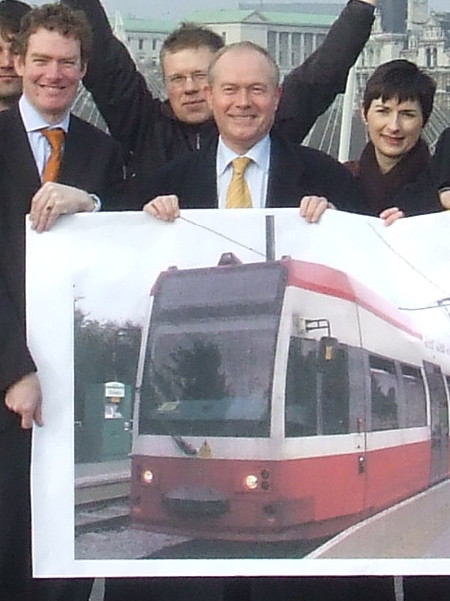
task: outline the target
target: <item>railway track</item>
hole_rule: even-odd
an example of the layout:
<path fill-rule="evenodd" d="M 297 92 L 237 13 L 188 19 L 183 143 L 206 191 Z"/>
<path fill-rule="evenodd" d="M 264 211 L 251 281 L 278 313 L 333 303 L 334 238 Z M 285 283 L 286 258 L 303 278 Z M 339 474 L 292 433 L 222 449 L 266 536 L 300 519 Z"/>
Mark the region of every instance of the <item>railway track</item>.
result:
<path fill-rule="evenodd" d="M 77 478 L 75 484 L 75 534 L 79 535 L 87 532 L 111 529 L 127 526 L 129 522 L 129 495 L 130 485 L 128 471 L 112 475 Z"/>
<path fill-rule="evenodd" d="M 116 499 L 122 499 L 129 496 L 130 486 L 130 481 L 129 474 L 122 474 L 113 476 L 107 475 L 103 477 L 81 478 L 76 480 L 75 485 L 75 505 L 77 506 L 106 501 L 110 501 Z"/>
<path fill-rule="evenodd" d="M 128 526 L 130 521 L 128 497 L 124 497 L 120 499 L 112 499 L 105 501 L 99 501 L 77 505 L 75 511 L 75 535 L 78 536 L 85 533 L 90 532 L 106 530 L 112 530 Z"/>

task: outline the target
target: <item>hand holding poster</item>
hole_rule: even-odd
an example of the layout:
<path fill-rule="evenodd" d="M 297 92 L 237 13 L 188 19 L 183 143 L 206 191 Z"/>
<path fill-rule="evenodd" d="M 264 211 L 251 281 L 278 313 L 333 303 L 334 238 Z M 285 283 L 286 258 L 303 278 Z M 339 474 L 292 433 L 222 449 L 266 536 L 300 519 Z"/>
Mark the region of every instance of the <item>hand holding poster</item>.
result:
<path fill-rule="evenodd" d="M 450 544 L 445 512 L 446 482 L 430 488 L 448 475 L 448 385 L 450 366 L 447 266 L 449 253 L 448 213 L 401 220 L 388 229 L 376 219 L 328 211 L 319 225 L 305 224 L 294 209 L 272 211 L 187 211 L 173 224 L 160 223 L 141 213 L 78 215 L 64 220 L 43 237 L 31 232 L 28 241 L 28 289 L 30 344 L 43 382 L 45 427 L 35 432 L 34 473 L 35 570 L 38 575 L 152 575 L 427 573 L 448 572 Z M 85 516 L 89 507 L 98 510 L 92 490 L 102 490 L 101 502 L 122 499 L 122 522 Z M 421 544 L 411 543 L 402 520 L 411 507 L 428 521 L 417 520 Z M 274 215 L 273 258 L 267 261 L 266 214 Z"/>

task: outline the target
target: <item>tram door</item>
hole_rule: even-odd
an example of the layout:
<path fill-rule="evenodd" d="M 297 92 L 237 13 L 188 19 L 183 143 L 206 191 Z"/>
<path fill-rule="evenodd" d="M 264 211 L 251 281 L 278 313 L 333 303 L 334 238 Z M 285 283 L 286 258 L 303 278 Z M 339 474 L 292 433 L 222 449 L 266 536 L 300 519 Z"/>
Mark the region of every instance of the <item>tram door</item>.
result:
<path fill-rule="evenodd" d="M 431 459 L 430 482 L 432 485 L 446 477 L 448 470 L 449 433 L 448 420 L 448 407 L 446 394 L 442 372 L 440 367 L 431 363 L 425 361 L 424 366 L 430 394 L 431 424 Z"/>

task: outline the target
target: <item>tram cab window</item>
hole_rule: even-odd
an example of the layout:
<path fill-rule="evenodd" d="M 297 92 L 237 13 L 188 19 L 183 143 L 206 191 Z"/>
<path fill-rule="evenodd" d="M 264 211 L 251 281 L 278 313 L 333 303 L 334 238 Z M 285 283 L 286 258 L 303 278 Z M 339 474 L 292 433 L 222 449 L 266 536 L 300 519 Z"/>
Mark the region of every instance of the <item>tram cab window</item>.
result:
<path fill-rule="evenodd" d="M 286 378 L 285 413 L 285 437 L 312 436 L 322 434 L 340 434 L 348 432 L 349 403 L 347 357 L 344 346 L 337 345 L 333 359 L 325 364 L 319 361 L 319 340 L 291 337 Z M 323 369 L 318 369 L 320 363 Z"/>
<path fill-rule="evenodd" d="M 187 320 L 180 326 L 162 322 L 154 329 L 151 348 L 144 371 L 139 416 L 139 433 L 184 436 L 213 436 L 266 437 L 270 436 L 270 396 L 273 359 L 275 352 L 277 318 L 264 315 L 220 320 Z"/>
<path fill-rule="evenodd" d="M 401 365 L 401 371 L 404 388 L 405 400 L 405 427 L 416 427 L 426 425 L 426 402 L 425 387 L 420 369 L 407 365 Z"/>
<path fill-rule="evenodd" d="M 372 417 L 372 430 L 386 430 L 398 428 L 398 382 L 394 362 L 386 359 L 375 356 L 370 356 L 371 395 Z"/>

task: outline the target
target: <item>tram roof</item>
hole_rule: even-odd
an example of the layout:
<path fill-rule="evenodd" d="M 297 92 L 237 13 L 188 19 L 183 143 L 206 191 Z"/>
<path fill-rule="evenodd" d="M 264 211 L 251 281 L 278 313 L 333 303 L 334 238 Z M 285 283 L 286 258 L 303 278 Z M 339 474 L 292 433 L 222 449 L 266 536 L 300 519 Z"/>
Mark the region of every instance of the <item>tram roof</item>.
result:
<path fill-rule="evenodd" d="M 344 272 L 322 264 L 308 262 L 289 259 L 285 259 L 280 262 L 285 263 L 288 269 L 288 285 L 343 299 L 355 303 L 384 320 L 418 338 L 422 338 L 410 319 L 405 315 L 393 304 L 368 287 Z"/>
<path fill-rule="evenodd" d="M 198 300 L 206 294 L 211 302 L 218 292 L 217 281 L 208 292 L 205 278 L 213 277 L 214 272 L 221 276 L 229 272 L 234 274 L 234 285 L 226 288 L 227 292 L 225 296 L 221 295 L 222 302 L 232 302 L 231 294 L 237 295 L 236 302 L 249 299 L 248 285 L 252 288 L 252 296 L 256 294 L 257 281 L 253 278 L 249 279 L 249 272 L 256 267 L 261 275 L 265 269 L 268 277 L 269 270 L 273 275 L 271 279 L 267 279 L 264 288 L 264 298 L 271 298 L 276 291 L 272 287 L 292 286 L 352 302 L 364 309 L 415 337 L 423 338 L 409 317 L 403 313 L 391 302 L 345 272 L 326 265 L 298 260 L 287 257 L 275 262 L 240 263 L 239 259 L 230 253 L 225 253 L 216 266 L 179 269 L 174 266 L 159 275 L 152 288 L 151 294 L 156 295 L 162 284 L 166 288 L 173 277 L 177 278 L 182 277 L 184 284 L 192 277 L 195 281 L 196 297 L 191 299 L 194 303 L 202 305 Z M 284 284 L 275 275 L 277 265 L 286 272 Z M 236 279 L 237 272 L 246 271 L 246 277 Z M 169 300 L 175 292 L 174 288 L 169 295 Z M 223 263 L 224 256 L 229 262 L 231 256 L 231 262 Z"/>

